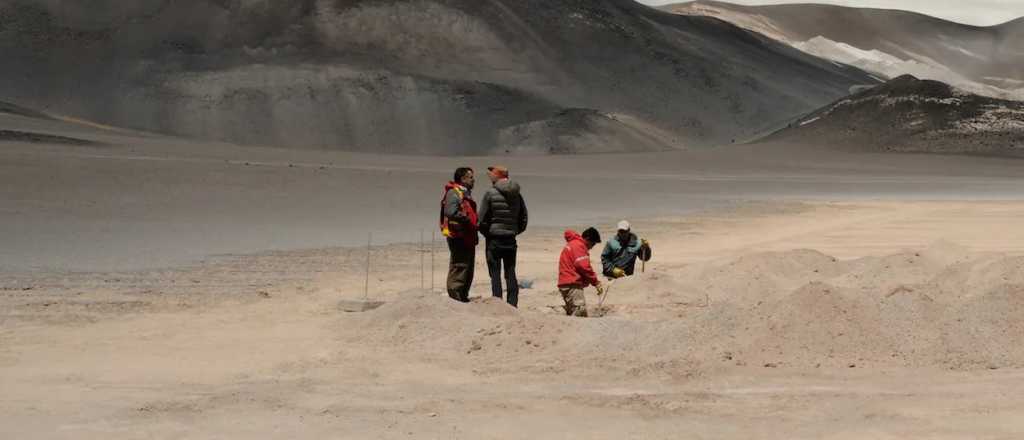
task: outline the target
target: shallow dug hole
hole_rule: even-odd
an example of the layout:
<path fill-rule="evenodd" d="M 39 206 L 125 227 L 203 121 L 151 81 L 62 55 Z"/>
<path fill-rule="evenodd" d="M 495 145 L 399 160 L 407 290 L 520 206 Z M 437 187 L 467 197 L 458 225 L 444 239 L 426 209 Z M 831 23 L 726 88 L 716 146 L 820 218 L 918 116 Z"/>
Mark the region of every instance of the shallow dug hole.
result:
<path fill-rule="evenodd" d="M 587 299 L 594 318 L 573 318 L 562 315 L 560 299 L 551 295 L 550 304 L 516 310 L 498 299 L 486 298 L 463 305 L 438 294 L 402 294 L 399 299 L 345 319 L 343 332 L 354 342 L 419 358 L 458 361 L 469 355 L 479 364 L 500 364 L 500 368 L 553 368 L 560 364 L 593 369 L 587 362 L 598 362 L 609 371 L 658 373 L 658 365 L 697 370 L 725 365 L 756 367 L 866 368 L 892 366 L 929 366 L 954 369 L 985 369 L 1024 366 L 1024 348 L 1018 342 L 1024 338 L 1024 285 L 1000 268 L 1015 267 L 1018 260 L 1007 256 L 966 255 L 959 249 L 928 249 L 843 262 L 808 250 L 747 255 L 735 260 L 644 274 L 617 283 L 603 308 Z"/>

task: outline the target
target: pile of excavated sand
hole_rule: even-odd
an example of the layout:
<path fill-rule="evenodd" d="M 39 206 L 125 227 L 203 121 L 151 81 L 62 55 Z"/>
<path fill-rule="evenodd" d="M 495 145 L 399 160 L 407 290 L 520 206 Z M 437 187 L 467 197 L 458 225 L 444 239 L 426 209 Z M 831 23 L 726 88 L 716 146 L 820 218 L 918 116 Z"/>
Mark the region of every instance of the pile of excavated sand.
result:
<path fill-rule="evenodd" d="M 663 362 L 687 366 L 678 370 L 681 375 L 693 374 L 696 359 L 688 355 L 690 338 L 678 336 L 688 334 L 685 321 L 663 322 L 659 325 L 617 318 L 601 319 L 580 319 L 527 310 L 519 312 L 499 300 L 489 298 L 464 305 L 436 295 L 415 295 L 401 298 L 376 310 L 353 317 L 347 332 L 351 343 L 360 343 L 408 355 L 417 359 L 460 364 L 474 364 L 482 374 L 492 373 L 557 374 L 570 365 L 575 369 L 599 371 L 603 374 L 636 374 L 637 370 L 654 363 Z"/>
<path fill-rule="evenodd" d="M 760 331 L 751 335 L 745 351 L 764 359 L 767 364 L 853 364 L 866 358 L 874 359 L 891 352 L 891 344 L 883 331 L 879 317 L 869 300 L 854 293 L 819 281 L 801 287 L 778 301 L 751 310 L 746 319 L 757 322 Z"/>
<path fill-rule="evenodd" d="M 518 311 L 493 298 L 464 305 L 433 295 L 412 295 L 353 318 L 348 333 L 356 341 L 422 358 L 479 365 L 482 372 L 559 373 L 569 367 L 585 370 L 600 369 L 603 374 L 689 376 L 720 365 L 791 368 L 859 368 L 907 366 L 971 369 L 1024 366 L 1024 350 L 1018 342 L 1024 337 L 1024 258 L 995 255 L 974 255 L 953 246 L 936 246 L 925 250 L 843 261 L 815 251 L 804 250 L 746 255 L 734 260 L 701 264 L 671 270 L 660 268 L 615 283 L 601 319 L 572 318 L 528 308 Z M 552 307 L 561 299 L 551 295 Z"/>

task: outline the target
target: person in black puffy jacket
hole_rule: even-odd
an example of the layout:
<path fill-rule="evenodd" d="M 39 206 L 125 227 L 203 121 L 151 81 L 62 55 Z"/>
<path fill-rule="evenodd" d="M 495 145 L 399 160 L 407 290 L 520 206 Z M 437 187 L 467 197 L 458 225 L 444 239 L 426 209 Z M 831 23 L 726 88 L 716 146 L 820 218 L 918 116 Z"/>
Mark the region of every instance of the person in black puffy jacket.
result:
<path fill-rule="evenodd" d="M 502 298 L 502 269 L 504 269 L 504 279 L 507 289 L 507 301 L 510 305 L 518 307 L 518 282 L 516 274 L 517 236 L 526 230 L 528 221 L 528 211 L 519 184 L 510 180 L 507 168 L 502 166 L 488 167 L 489 177 L 494 185 L 483 196 L 479 207 L 480 232 L 486 240 L 485 249 L 488 268 L 491 279 L 492 293 L 494 297 Z"/>

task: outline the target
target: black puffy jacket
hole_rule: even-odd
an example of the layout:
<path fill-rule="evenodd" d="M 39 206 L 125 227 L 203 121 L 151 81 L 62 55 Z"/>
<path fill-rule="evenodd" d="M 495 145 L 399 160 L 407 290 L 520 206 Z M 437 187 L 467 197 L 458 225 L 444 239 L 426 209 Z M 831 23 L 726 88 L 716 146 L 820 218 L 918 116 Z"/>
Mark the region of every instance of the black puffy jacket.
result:
<path fill-rule="evenodd" d="M 499 181 L 491 188 L 484 195 L 479 207 L 480 231 L 485 237 L 491 239 L 513 239 L 526 230 L 528 221 L 528 211 L 524 200 L 520 192 L 520 187 L 517 183 L 506 179 Z"/>

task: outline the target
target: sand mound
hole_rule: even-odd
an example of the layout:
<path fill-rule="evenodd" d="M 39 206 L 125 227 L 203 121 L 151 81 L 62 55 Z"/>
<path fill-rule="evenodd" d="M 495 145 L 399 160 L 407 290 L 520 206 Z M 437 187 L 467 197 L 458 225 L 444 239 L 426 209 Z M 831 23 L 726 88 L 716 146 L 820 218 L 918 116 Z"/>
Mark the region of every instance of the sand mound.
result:
<path fill-rule="evenodd" d="M 752 304 L 784 295 L 799 286 L 815 280 L 822 280 L 838 274 L 843 267 L 837 259 L 814 250 L 796 250 L 785 252 L 772 252 L 747 255 L 725 264 L 712 264 L 696 277 L 696 285 L 711 296 L 711 300 L 734 302 L 741 304 Z"/>
<path fill-rule="evenodd" d="M 943 323 L 943 347 L 946 351 L 945 363 L 950 367 L 960 369 L 1010 367 L 1019 367 L 1024 365 L 1024 352 L 1019 343 L 1024 336 L 1024 285 L 1012 285 L 1006 284 L 972 298 L 963 304 L 949 311 Z"/>
<path fill-rule="evenodd" d="M 464 304 L 453 301 L 446 297 L 428 294 L 402 295 L 398 300 L 389 303 L 376 310 L 362 314 L 351 321 L 355 329 L 350 336 L 361 341 L 370 340 L 387 347 L 403 351 L 407 350 L 426 353 L 429 357 L 446 358 L 459 354 L 494 354 L 500 357 L 530 348 L 535 344 L 550 343 L 550 339 L 543 337 L 546 328 L 557 323 L 537 321 L 537 317 L 517 313 L 515 309 L 498 299 L 489 298 Z M 493 350 L 502 348 L 510 352 Z"/>
<path fill-rule="evenodd" d="M 985 258 L 960 264 L 952 265 L 940 273 L 934 278 L 934 282 L 941 291 L 943 296 L 947 296 L 955 298 L 969 298 L 992 291 L 1001 285 L 1010 284 L 1024 284 L 1024 257 L 1013 257 L 991 256 Z"/>
<path fill-rule="evenodd" d="M 461 304 L 444 297 L 430 295 L 402 298 L 347 322 L 347 338 L 352 343 L 369 344 L 408 354 L 420 359 L 459 363 L 470 362 L 480 366 L 481 374 L 516 373 L 559 373 L 565 364 L 572 364 L 574 368 L 593 369 L 609 374 L 623 374 L 638 367 L 636 360 L 641 356 L 652 361 L 691 365 L 695 358 L 687 357 L 689 342 L 682 322 L 655 326 L 646 323 L 615 318 L 583 319 L 524 311 L 519 312 L 499 300 L 491 299 Z M 683 377 L 693 371 L 678 371 Z"/>
<path fill-rule="evenodd" d="M 940 303 L 928 293 L 927 289 L 915 286 L 900 286 L 884 296 L 878 304 L 879 320 L 882 329 L 894 345 L 890 361 L 908 365 L 932 365 L 945 362 L 946 350 L 943 346 L 941 323 L 948 312 L 948 305 Z"/>
<path fill-rule="evenodd" d="M 902 286 L 925 283 L 932 279 L 935 275 L 945 267 L 942 263 L 934 260 L 917 251 L 907 251 L 897 254 L 881 257 L 869 257 L 843 263 L 843 272 L 830 281 L 837 285 L 857 289 L 873 296 L 887 295 Z"/>
<path fill-rule="evenodd" d="M 743 256 L 727 266 L 730 270 L 739 271 L 745 273 L 760 273 L 769 274 L 782 278 L 791 278 L 806 275 L 810 272 L 817 273 L 824 271 L 825 274 L 832 273 L 837 269 L 837 259 L 815 250 L 800 249 L 791 251 L 761 253 Z"/>
<path fill-rule="evenodd" d="M 765 362 L 781 365 L 789 363 L 842 366 L 878 359 L 891 351 L 891 345 L 882 331 L 877 308 L 870 302 L 858 297 L 856 292 L 846 291 L 831 285 L 816 282 L 801 287 L 784 299 L 762 308 L 755 309 L 753 318 L 762 320 L 763 334 L 756 338 L 748 350 Z"/>
<path fill-rule="evenodd" d="M 966 369 L 1024 366 L 1024 351 L 1014 344 L 1024 336 L 1024 285 L 1019 274 L 1024 258 L 1003 256 L 965 257 L 961 248 L 942 244 L 925 250 L 843 261 L 809 249 L 749 255 L 730 261 L 710 264 L 698 270 L 651 272 L 616 281 L 607 301 L 608 312 L 603 318 L 579 319 L 533 310 L 516 310 L 493 298 L 460 305 L 442 296 L 409 294 L 377 310 L 352 317 L 348 334 L 356 340 L 403 352 L 418 358 L 476 363 L 493 374 L 522 372 L 558 374 L 568 367 L 617 375 L 648 375 L 682 379 L 722 366 L 801 368 L 828 368 L 918 366 Z M 561 302 L 552 295 L 552 305 Z"/>
<path fill-rule="evenodd" d="M 681 307 L 702 305 L 708 301 L 705 293 L 700 287 L 687 283 L 685 279 L 674 274 L 655 272 L 646 273 L 620 279 L 608 285 L 609 289 L 604 312 L 606 316 L 630 317 L 632 319 L 659 319 L 671 316 Z"/>

